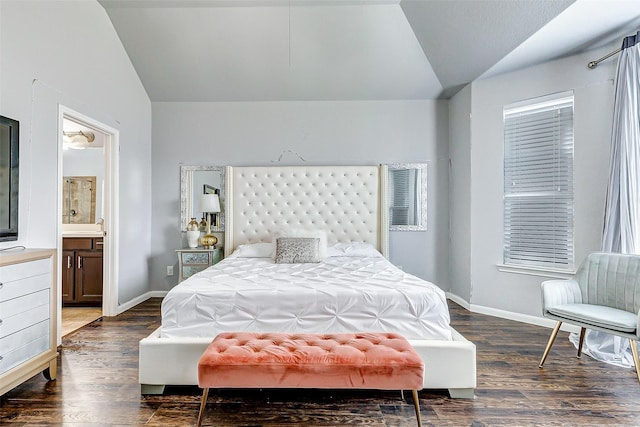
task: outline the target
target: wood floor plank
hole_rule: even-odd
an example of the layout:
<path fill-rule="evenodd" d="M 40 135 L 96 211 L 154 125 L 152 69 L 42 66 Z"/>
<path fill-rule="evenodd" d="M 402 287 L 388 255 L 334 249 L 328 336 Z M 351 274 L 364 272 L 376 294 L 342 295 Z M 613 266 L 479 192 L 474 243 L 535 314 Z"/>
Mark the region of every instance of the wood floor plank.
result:
<path fill-rule="evenodd" d="M 63 337 L 94 321 L 102 316 L 102 308 L 98 307 L 63 307 L 61 313 L 62 322 L 61 333 Z"/>
<path fill-rule="evenodd" d="M 640 386 L 633 371 L 601 363 L 583 355 L 581 359 L 575 358 L 576 350 L 561 331 L 543 370 L 536 367 L 550 333 L 548 329 L 469 312 L 450 302 L 452 326 L 477 345 L 477 369 L 478 387 L 475 400 L 454 400 L 443 390 L 424 390 L 419 393 L 423 426 L 640 426 Z M 64 338 L 58 362 L 58 380 L 48 383 L 40 374 L 5 394 L 0 401 L 0 424 L 10 426 L 172 426 L 195 425 L 201 392 L 197 387 L 168 387 L 163 396 L 141 396 L 138 381 L 138 342 L 160 325 L 160 299 L 151 299 L 114 318 L 106 317 L 93 322 Z M 403 401 L 397 392 L 366 390 L 224 390 L 211 392 L 203 425 L 272 427 L 279 426 L 415 426 L 413 403 L 407 393 Z"/>

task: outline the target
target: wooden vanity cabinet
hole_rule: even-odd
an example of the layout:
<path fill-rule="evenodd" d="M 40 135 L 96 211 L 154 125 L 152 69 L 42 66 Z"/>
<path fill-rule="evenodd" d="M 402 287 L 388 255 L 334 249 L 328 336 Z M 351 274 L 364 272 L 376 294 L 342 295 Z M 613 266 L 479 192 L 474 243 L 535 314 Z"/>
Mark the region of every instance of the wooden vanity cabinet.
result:
<path fill-rule="evenodd" d="M 64 306 L 98 306 L 102 305 L 103 281 L 103 237 L 97 238 L 63 238 L 62 265 L 62 301 Z"/>

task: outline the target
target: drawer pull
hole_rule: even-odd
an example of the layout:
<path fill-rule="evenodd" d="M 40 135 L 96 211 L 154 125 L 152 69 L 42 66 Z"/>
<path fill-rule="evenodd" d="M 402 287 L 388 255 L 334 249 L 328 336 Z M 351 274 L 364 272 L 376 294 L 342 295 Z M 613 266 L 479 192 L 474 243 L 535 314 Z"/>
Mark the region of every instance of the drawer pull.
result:
<path fill-rule="evenodd" d="M 96 246 L 101 246 L 103 245 L 103 241 L 97 241 L 95 242 Z"/>

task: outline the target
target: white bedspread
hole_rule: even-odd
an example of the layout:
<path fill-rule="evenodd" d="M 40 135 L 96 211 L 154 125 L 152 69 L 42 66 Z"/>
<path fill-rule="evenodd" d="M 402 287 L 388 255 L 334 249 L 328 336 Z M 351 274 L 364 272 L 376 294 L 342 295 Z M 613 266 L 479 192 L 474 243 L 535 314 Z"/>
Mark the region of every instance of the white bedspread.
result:
<path fill-rule="evenodd" d="M 448 309 L 444 292 L 433 284 L 399 270 L 383 257 L 331 257 L 318 264 L 275 264 L 271 258 L 240 258 L 232 256 L 179 284 L 168 293 L 162 304 L 162 337 L 213 337 L 222 331 L 299 332 L 346 332 L 361 331 L 398 332 L 410 339 L 451 339 Z"/>

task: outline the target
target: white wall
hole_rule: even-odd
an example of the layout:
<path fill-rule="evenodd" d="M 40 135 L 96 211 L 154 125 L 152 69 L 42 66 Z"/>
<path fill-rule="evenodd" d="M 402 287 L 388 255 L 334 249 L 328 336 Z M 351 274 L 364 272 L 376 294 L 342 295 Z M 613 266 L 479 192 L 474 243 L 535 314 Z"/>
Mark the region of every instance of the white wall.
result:
<path fill-rule="evenodd" d="M 148 291 L 149 222 L 151 201 L 151 107 L 149 99 L 106 13 L 97 1 L 0 1 L 0 78 L 0 114 L 20 120 L 20 166 L 19 241 L 3 242 L 0 247 L 19 245 L 34 247 L 55 247 L 59 246 L 58 187 L 58 105 L 61 104 L 118 130 L 120 138 L 120 192 L 119 205 L 120 229 L 116 231 L 120 238 L 118 287 L 120 303 L 126 302 Z"/>
<path fill-rule="evenodd" d="M 575 97 L 574 120 L 574 169 L 575 259 L 577 266 L 590 251 L 599 250 L 601 237 L 608 170 L 611 122 L 613 103 L 613 79 L 615 71 L 615 61 L 607 61 L 591 71 L 585 65 L 618 46 L 610 46 L 599 50 L 558 60 L 500 76 L 474 82 L 471 86 L 471 184 L 471 230 L 470 234 L 471 252 L 471 305 L 540 317 L 540 284 L 544 277 L 498 271 L 497 265 L 502 263 L 503 191 L 503 137 L 502 114 L 503 106 L 517 101 L 573 89 Z M 455 253 L 452 257 L 452 272 L 458 268 L 458 259 Z M 450 149 L 455 153 L 458 147 Z M 452 224 L 453 229 L 459 224 Z"/>
<path fill-rule="evenodd" d="M 471 101 L 471 85 L 467 85 L 449 101 L 450 128 L 449 133 L 450 137 L 449 194 L 450 228 L 450 291 L 467 302 L 471 301 L 471 278 L 470 274 L 471 252 Z"/>
<path fill-rule="evenodd" d="M 390 237 L 391 260 L 410 272 L 448 288 L 448 110 L 446 101 L 341 101 L 337 102 L 255 102 L 233 103 L 153 103 L 153 194 L 151 283 L 159 289 L 170 289 L 178 278 L 165 276 L 166 266 L 178 264 L 174 250 L 187 245 L 180 231 L 179 180 L 179 165 L 224 165 L 371 164 L 405 162 L 428 162 L 428 232 L 394 232 Z"/>

